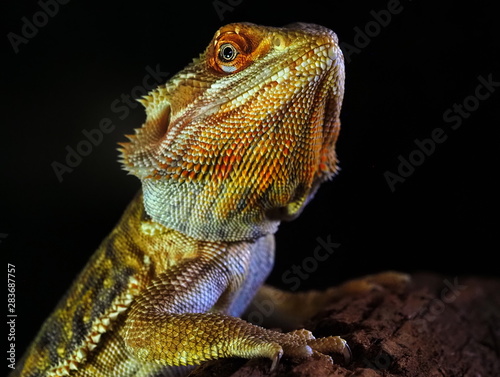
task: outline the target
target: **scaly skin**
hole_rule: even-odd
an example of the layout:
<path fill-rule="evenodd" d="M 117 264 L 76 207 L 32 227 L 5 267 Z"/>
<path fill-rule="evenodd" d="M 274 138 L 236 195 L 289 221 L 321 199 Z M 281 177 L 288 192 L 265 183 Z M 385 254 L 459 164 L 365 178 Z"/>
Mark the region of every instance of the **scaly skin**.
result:
<path fill-rule="evenodd" d="M 147 121 L 122 148 L 124 168 L 141 179 L 143 189 L 132 202 L 115 228 L 104 241 L 45 324 L 12 376 L 136 376 L 181 375 L 200 362 L 225 357 L 270 357 L 274 368 L 281 356 L 306 357 L 319 352 L 346 352 L 346 343 L 338 337 L 316 339 L 306 330 L 281 333 L 253 325 L 239 318 L 265 280 L 272 267 L 274 252 L 274 234 L 280 221 L 296 217 L 322 182 L 333 176 L 337 165 L 335 145 L 340 125 L 339 119 L 344 83 L 343 58 L 334 32 L 316 25 L 297 24 L 276 28 L 241 23 L 224 26 L 217 32 L 204 53 L 166 83 L 141 100 L 146 109 Z M 266 298 L 273 292 L 264 287 Z"/>

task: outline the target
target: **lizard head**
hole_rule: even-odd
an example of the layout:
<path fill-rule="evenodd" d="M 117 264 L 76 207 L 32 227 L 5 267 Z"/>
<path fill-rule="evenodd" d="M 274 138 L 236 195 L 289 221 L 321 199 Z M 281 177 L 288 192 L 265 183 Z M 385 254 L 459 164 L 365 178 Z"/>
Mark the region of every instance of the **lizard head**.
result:
<path fill-rule="evenodd" d="M 252 239 L 276 231 L 279 221 L 297 216 L 320 184 L 334 175 L 337 169 L 335 146 L 340 126 L 339 118 L 344 88 L 344 71 L 343 58 L 336 35 L 330 30 L 317 25 L 298 23 L 279 28 L 243 23 L 225 25 L 217 31 L 204 53 L 183 70 L 141 100 L 146 108 L 147 120 L 121 149 L 124 168 L 141 179 L 146 212 L 155 221 L 196 238 L 207 240 L 235 240 Z"/>

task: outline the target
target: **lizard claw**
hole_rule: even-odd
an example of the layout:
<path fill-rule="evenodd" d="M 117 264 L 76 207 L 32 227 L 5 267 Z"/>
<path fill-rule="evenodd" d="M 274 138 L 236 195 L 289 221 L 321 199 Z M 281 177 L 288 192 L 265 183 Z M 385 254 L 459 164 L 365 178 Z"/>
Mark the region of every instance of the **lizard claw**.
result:
<path fill-rule="evenodd" d="M 293 346 L 289 347 L 285 347 L 285 354 L 292 357 L 299 358 L 308 357 L 314 355 L 321 357 L 328 358 L 333 363 L 332 358 L 326 354 L 332 352 L 341 353 L 346 364 L 350 364 L 352 357 L 352 353 L 350 347 L 344 339 L 336 336 L 314 339 L 309 339 L 308 344 L 301 347 Z M 270 372 L 275 371 L 278 365 L 280 360 L 284 353 L 283 348 L 275 353 L 272 359 L 272 363 L 270 368 Z"/>
<path fill-rule="evenodd" d="M 274 355 L 270 369 L 270 372 L 272 372 L 276 369 L 283 354 L 283 350 L 279 350 L 281 351 L 276 352 L 276 354 Z"/>
<path fill-rule="evenodd" d="M 313 339 L 308 341 L 308 343 L 314 351 L 324 354 L 333 353 L 339 353 L 343 356 L 346 363 L 348 363 L 351 361 L 352 355 L 350 348 L 345 340 L 337 336 L 329 336 L 329 337 Z"/>
<path fill-rule="evenodd" d="M 312 356 L 315 352 L 310 345 L 303 343 L 302 344 L 298 343 L 284 343 L 282 348 L 273 355 L 272 359 L 272 363 L 270 371 L 274 371 L 279 363 L 280 360 L 284 353 L 287 357 L 295 358 L 299 359 L 306 358 Z M 307 332 L 300 331 L 306 335 L 311 332 Z"/>
<path fill-rule="evenodd" d="M 342 353 L 342 354 L 344 358 L 345 363 L 348 364 L 351 362 L 352 358 L 352 352 L 347 342 L 344 341 L 344 347 L 345 347 Z"/>

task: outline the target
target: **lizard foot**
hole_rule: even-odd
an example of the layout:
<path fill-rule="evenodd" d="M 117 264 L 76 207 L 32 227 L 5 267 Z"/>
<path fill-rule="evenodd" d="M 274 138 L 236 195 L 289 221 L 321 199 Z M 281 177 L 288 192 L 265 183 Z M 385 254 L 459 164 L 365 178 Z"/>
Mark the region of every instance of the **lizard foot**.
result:
<path fill-rule="evenodd" d="M 351 351 L 346 341 L 338 336 L 332 336 L 321 338 L 315 338 L 309 330 L 302 329 L 283 334 L 286 337 L 278 340 L 282 348 L 282 352 L 276 353 L 272 359 L 271 371 L 275 370 L 282 356 L 299 359 L 314 356 L 328 359 L 333 365 L 333 359 L 327 354 L 334 353 L 338 353 L 342 354 L 346 363 L 349 363 L 351 359 Z"/>

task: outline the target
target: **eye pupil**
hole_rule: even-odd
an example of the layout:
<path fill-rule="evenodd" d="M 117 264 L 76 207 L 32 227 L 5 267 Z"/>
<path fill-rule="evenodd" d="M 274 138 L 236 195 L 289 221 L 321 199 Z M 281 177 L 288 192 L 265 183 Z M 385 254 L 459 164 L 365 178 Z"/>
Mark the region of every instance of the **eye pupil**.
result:
<path fill-rule="evenodd" d="M 223 51 L 223 57 L 228 60 L 232 58 L 233 54 L 233 52 L 232 48 L 229 47 L 225 47 Z"/>
<path fill-rule="evenodd" d="M 230 61 L 234 60 L 237 54 L 235 47 L 228 43 L 226 43 L 220 47 L 219 58 L 224 62 L 230 62 Z"/>

